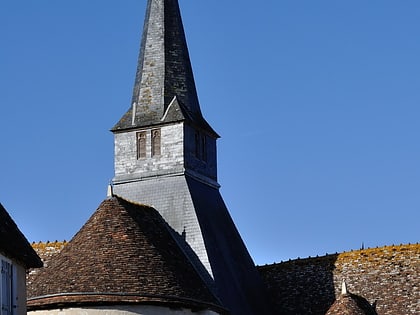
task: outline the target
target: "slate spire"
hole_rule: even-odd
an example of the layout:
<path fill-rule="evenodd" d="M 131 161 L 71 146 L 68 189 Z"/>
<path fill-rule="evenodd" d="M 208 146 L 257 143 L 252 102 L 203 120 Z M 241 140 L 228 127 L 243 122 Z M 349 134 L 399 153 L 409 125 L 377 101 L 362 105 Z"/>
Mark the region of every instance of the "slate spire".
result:
<path fill-rule="evenodd" d="M 174 120 L 188 120 L 204 129 L 214 133 L 210 126 L 206 123 L 201 113 L 185 36 L 179 8 L 178 0 L 148 0 L 142 39 L 135 81 L 133 91 L 131 107 L 114 127 L 114 131 L 160 124 L 165 121 L 164 116 L 168 117 L 167 112 L 169 105 L 176 99 L 182 115 L 169 115 Z"/>

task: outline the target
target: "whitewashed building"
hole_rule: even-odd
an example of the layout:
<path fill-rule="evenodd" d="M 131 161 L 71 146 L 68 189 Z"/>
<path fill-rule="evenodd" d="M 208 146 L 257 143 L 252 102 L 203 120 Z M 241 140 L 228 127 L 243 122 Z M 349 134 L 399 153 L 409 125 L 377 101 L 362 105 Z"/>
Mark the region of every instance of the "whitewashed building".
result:
<path fill-rule="evenodd" d="M 42 266 L 42 262 L 25 237 L 20 231 L 17 226 L 4 207 L 0 203 L 0 266 L 1 270 L 0 277 L 0 315 L 21 315 L 26 314 L 26 271 L 30 268 L 37 268 Z"/>

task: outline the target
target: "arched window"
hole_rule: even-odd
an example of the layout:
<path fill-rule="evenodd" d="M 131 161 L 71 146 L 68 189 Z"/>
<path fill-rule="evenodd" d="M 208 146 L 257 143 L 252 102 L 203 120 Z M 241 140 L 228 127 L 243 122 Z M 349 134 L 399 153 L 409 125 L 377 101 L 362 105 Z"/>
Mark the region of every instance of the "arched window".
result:
<path fill-rule="evenodd" d="M 137 159 L 142 159 L 146 158 L 146 132 L 142 131 L 144 132 L 137 132 L 136 139 L 137 137 Z"/>
<path fill-rule="evenodd" d="M 153 129 L 151 132 L 152 144 L 151 153 L 152 157 L 155 156 L 160 156 L 161 154 L 161 133 L 160 129 Z"/>

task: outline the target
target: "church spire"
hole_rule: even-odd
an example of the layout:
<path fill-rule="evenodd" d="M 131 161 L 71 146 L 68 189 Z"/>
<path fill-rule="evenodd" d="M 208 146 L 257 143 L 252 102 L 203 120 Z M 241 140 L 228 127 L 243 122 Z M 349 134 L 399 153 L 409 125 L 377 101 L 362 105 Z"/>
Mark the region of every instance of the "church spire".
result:
<path fill-rule="evenodd" d="M 201 113 L 183 27 L 179 8 L 178 0 L 148 0 L 142 39 L 132 99 L 131 107 L 114 127 L 113 131 L 149 126 L 174 121 L 187 120 L 212 134 L 216 134 L 205 121 Z M 177 104 L 176 109 L 171 109 L 170 106 L 175 99 Z M 177 112 L 176 114 L 167 112 L 172 110 Z"/>
<path fill-rule="evenodd" d="M 142 41 L 133 93 L 132 106 L 113 128 L 115 151 L 114 161 L 115 175 L 112 182 L 115 195 L 142 204 L 152 205 L 162 216 L 176 237 L 183 241 L 179 244 L 203 279 L 232 315 L 242 315 L 267 314 L 265 298 L 261 281 L 254 264 L 230 216 L 219 191 L 220 186 L 217 181 L 217 152 L 216 143 L 218 136 L 204 119 L 200 109 L 179 9 L 178 0 L 148 0 Z"/>

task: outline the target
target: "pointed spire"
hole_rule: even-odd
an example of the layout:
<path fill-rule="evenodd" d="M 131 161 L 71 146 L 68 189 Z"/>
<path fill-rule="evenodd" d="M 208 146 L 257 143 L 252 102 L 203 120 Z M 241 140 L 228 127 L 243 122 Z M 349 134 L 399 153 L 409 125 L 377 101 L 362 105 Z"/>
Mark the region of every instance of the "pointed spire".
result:
<path fill-rule="evenodd" d="M 113 131 L 159 124 L 172 100 L 176 97 L 180 104 L 189 115 L 181 120 L 186 119 L 213 133 L 214 132 L 202 116 L 199 104 L 191 65 L 179 7 L 178 0 L 148 0 L 147 8 L 139 57 L 132 99 L 132 106 L 114 127 Z"/>

